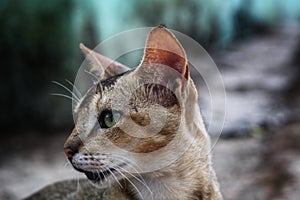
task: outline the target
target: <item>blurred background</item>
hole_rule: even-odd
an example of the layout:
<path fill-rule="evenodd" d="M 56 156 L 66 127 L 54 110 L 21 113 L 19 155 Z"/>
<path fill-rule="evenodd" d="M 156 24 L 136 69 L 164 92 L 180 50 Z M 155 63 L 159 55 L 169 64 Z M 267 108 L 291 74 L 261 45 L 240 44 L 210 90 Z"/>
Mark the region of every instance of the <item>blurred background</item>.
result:
<path fill-rule="evenodd" d="M 79 177 L 67 164 L 62 151 L 63 144 L 73 126 L 71 100 L 49 95 L 53 93 L 68 93 L 50 81 L 57 81 L 73 89 L 65 80 L 74 81 L 78 69 L 84 58 L 79 49 L 80 41 L 92 48 L 110 36 L 129 29 L 143 27 L 151 27 L 161 24 L 190 36 L 201 44 L 209 53 L 216 63 L 222 75 L 227 93 L 227 115 L 222 135 L 214 150 L 214 163 L 225 199 L 298 199 L 300 184 L 300 116 L 300 4 L 299 0 L 191 0 L 187 1 L 173 0 L 156 0 L 148 1 L 130 0 L 126 1 L 116 0 L 105 1 L 55 0 L 49 1 L 27 0 L 0 0 L 0 74 L 1 110 L 0 119 L 1 123 L 0 160 L 0 199 L 18 199 L 23 198 L 43 187 L 56 181 Z"/>

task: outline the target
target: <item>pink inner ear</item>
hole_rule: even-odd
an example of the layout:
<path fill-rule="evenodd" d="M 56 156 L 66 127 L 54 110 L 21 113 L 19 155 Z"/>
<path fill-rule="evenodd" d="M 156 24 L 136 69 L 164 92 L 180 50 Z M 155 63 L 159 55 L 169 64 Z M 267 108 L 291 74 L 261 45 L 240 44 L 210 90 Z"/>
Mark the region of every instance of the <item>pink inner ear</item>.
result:
<path fill-rule="evenodd" d="M 172 68 L 177 71 L 181 74 L 186 78 L 188 78 L 187 60 L 185 52 L 181 45 L 172 33 L 162 26 L 158 26 L 150 32 L 146 43 L 146 47 L 145 54 L 143 59 L 143 63 L 146 64 L 157 63 L 165 65 Z"/>

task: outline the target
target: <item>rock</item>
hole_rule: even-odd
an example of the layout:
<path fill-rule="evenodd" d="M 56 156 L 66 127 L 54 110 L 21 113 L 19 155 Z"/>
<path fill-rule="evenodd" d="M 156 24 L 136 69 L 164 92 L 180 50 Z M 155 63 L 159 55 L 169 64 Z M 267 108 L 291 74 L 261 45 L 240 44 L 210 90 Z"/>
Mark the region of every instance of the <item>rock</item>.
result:
<path fill-rule="evenodd" d="M 116 186 L 112 186 L 111 189 L 100 189 L 93 186 L 87 180 L 83 179 L 77 180 L 68 180 L 55 183 L 48 186 L 35 193 L 24 199 L 25 200 L 58 200 L 56 199 L 65 200 L 91 200 L 89 199 L 112 200 L 116 199 L 120 200 L 124 200 L 129 199 L 121 193 L 121 190 Z"/>

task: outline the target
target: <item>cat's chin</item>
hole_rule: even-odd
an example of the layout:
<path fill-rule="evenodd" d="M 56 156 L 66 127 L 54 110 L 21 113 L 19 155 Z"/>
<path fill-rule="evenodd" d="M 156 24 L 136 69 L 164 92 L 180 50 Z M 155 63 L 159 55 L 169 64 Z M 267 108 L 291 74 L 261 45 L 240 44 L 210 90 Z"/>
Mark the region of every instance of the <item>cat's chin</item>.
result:
<path fill-rule="evenodd" d="M 97 188 L 102 189 L 104 189 L 110 186 L 108 182 L 106 181 L 102 181 L 92 180 L 88 179 L 91 184 L 92 185 Z"/>
<path fill-rule="evenodd" d="M 112 179 L 112 174 L 114 171 L 114 169 L 110 169 L 111 174 L 110 172 L 109 174 L 108 171 L 100 172 L 91 172 L 85 171 L 83 172 L 87 177 L 90 183 L 96 187 L 101 189 L 109 187 L 113 182 L 114 184 L 115 179 Z M 117 178 L 117 175 L 114 175 L 115 178 Z"/>

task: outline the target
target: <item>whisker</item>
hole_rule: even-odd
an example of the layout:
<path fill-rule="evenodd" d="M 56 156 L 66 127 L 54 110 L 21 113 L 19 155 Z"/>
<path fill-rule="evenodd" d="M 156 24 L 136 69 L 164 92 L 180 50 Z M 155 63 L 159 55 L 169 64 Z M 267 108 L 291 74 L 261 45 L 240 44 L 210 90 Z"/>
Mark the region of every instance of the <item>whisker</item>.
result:
<path fill-rule="evenodd" d="M 105 181 L 108 182 L 108 180 L 103 172 L 100 173 L 104 176 Z"/>
<path fill-rule="evenodd" d="M 99 172 L 104 176 L 105 181 L 109 183 L 109 187 L 111 187 L 111 182 L 109 178 L 107 178 L 104 172 L 104 171 L 108 171 L 108 168 L 106 167 L 101 167 L 102 171 Z"/>
<path fill-rule="evenodd" d="M 127 173 L 139 182 L 146 187 L 146 189 L 151 193 L 151 197 L 153 193 L 149 187 L 146 183 L 144 179 L 142 179 L 142 180 L 137 177 L 133 174 L 128 171 L 120 166 L 117 166 L 120 170 L 125 172 L 126 173 Z M 141 175 L 140 176 L 141 178 Z"/>
<path fill-rule="evenodd" d="M 103 176 L 104 174 L 101 172 L 98 171 L 97 173 L 99 177 L 100 176 L 100 172 Z M 100 181 L 101 186 L 103 183 L 101 178 Z"/>
<path fill-rule="evenodd" d="M 78 89 L 75 84 L 74 84 L 70 81 L 67 79 L 64 80 L 71 85 L 77 93 L 79 96 L 78 97 L 82 98 L 82 94 L 81 93 Z"/>
<path fill-rule="evenodd" d="M 51 93 L 50 95 L 64 97 L 76 102 L 76 103 L 80 102 L 78 100 L 71 97 L 67 95 L 63 94 L 55 93 Z"/>
<path fill-rule="evenodd" d="M 134 163 L 130 160 L 125 157 L 117 155 L 115 155 L 113 156 L 120 160 L 124 162 L 128 165 L 130 165 L 133 170 L 138 174 L 140 174 L 136 168 L 137 168 L 141 171 L 142 171 L 141 168 L 142 167 L 140 167 L 136 164 Z M 142 176 L 141 178 L 143 179 Z"/>
<path fill-rule="evenodd" d="M 98 171 L 97 173 L 100 177 L 100 173 L 103 175 L 106 182 L 109 182 L 109 188 L 111 186 L 111 182 L 110 181 L 106 176 L 104 172 L 100 171 Z M 87 146 L 86 148 L 87 152 L 91 154 L 91 152 Z M 105 168 L 100 168 L 104 171 L 107 169 Z M 103 183 L 101 179 L 101 185 Z"/>
<path fill-rule="evenodd" d="M 108 168 L 107 169 L 113 177 L 117 183 L 118 183 L 121 188 L 123 188 L 123 187 L 118 180 L 112 171 Z M 114 167 L 114 169 L 115 169 L 115 168 Z"/>
<path fill-rule="evenodd" d="M 119 170 L 115 168 L 118 173 L 119 171 L 119 174 L 125 178 L 135 189 L 138 193 L 140 197 L 144 200 L 144 198 L 140 191 L 134 183 L 123 173 Z"/>
<path fill-rule="evenodd" d="M 119 168 L 130 175 L 146 187 L 147 189 L 151 194 L 152 195 L 153 193 L 142 176 L 141 175 L 133 165 L 135 165 L 130 160 L 123 157 L 121 156 L 115 155 L 113 156 L 117 158 L 116 159 L 126 163 L 126 165 L 133 169 L 138 176 L 137 178 L 135 175 L 124 168 L 120 166 L 118 166 Z M 139 168 L 137 165 L 136 166 Z"/>
<path fill-rule="evenodd" d="M 64 165 L 62 167 L 64 168 L 68 166 L 69 164 L 70 166 L 70 162 L 68 161 L 66 161 Z"/>
<path fill-rule="evenodd" d="M 72 96 L 73 97 L 79 102 L 80 98 L 79 100 L 79 97 L 78 97 L 68 88 L 62 84 L 56 81 L 53 81 L 51 82 L 59 86 L 60 86 L 70 93 Z"/>
<path fill-rule="evenodd" d="M 137 168 L 141 171 L 142 171 L 140 167 L 136 164 L 134 163 L 130 160 L 122 156 L 114 155 L 115 158 L 120 160 L 121 161 L 122 161 L 132 168 L 135 172 L 135 173 L 139 175 L 142 180 L 144 180 L 142 176 L 141 176 L 139 172 L 136 168 Z"/>

